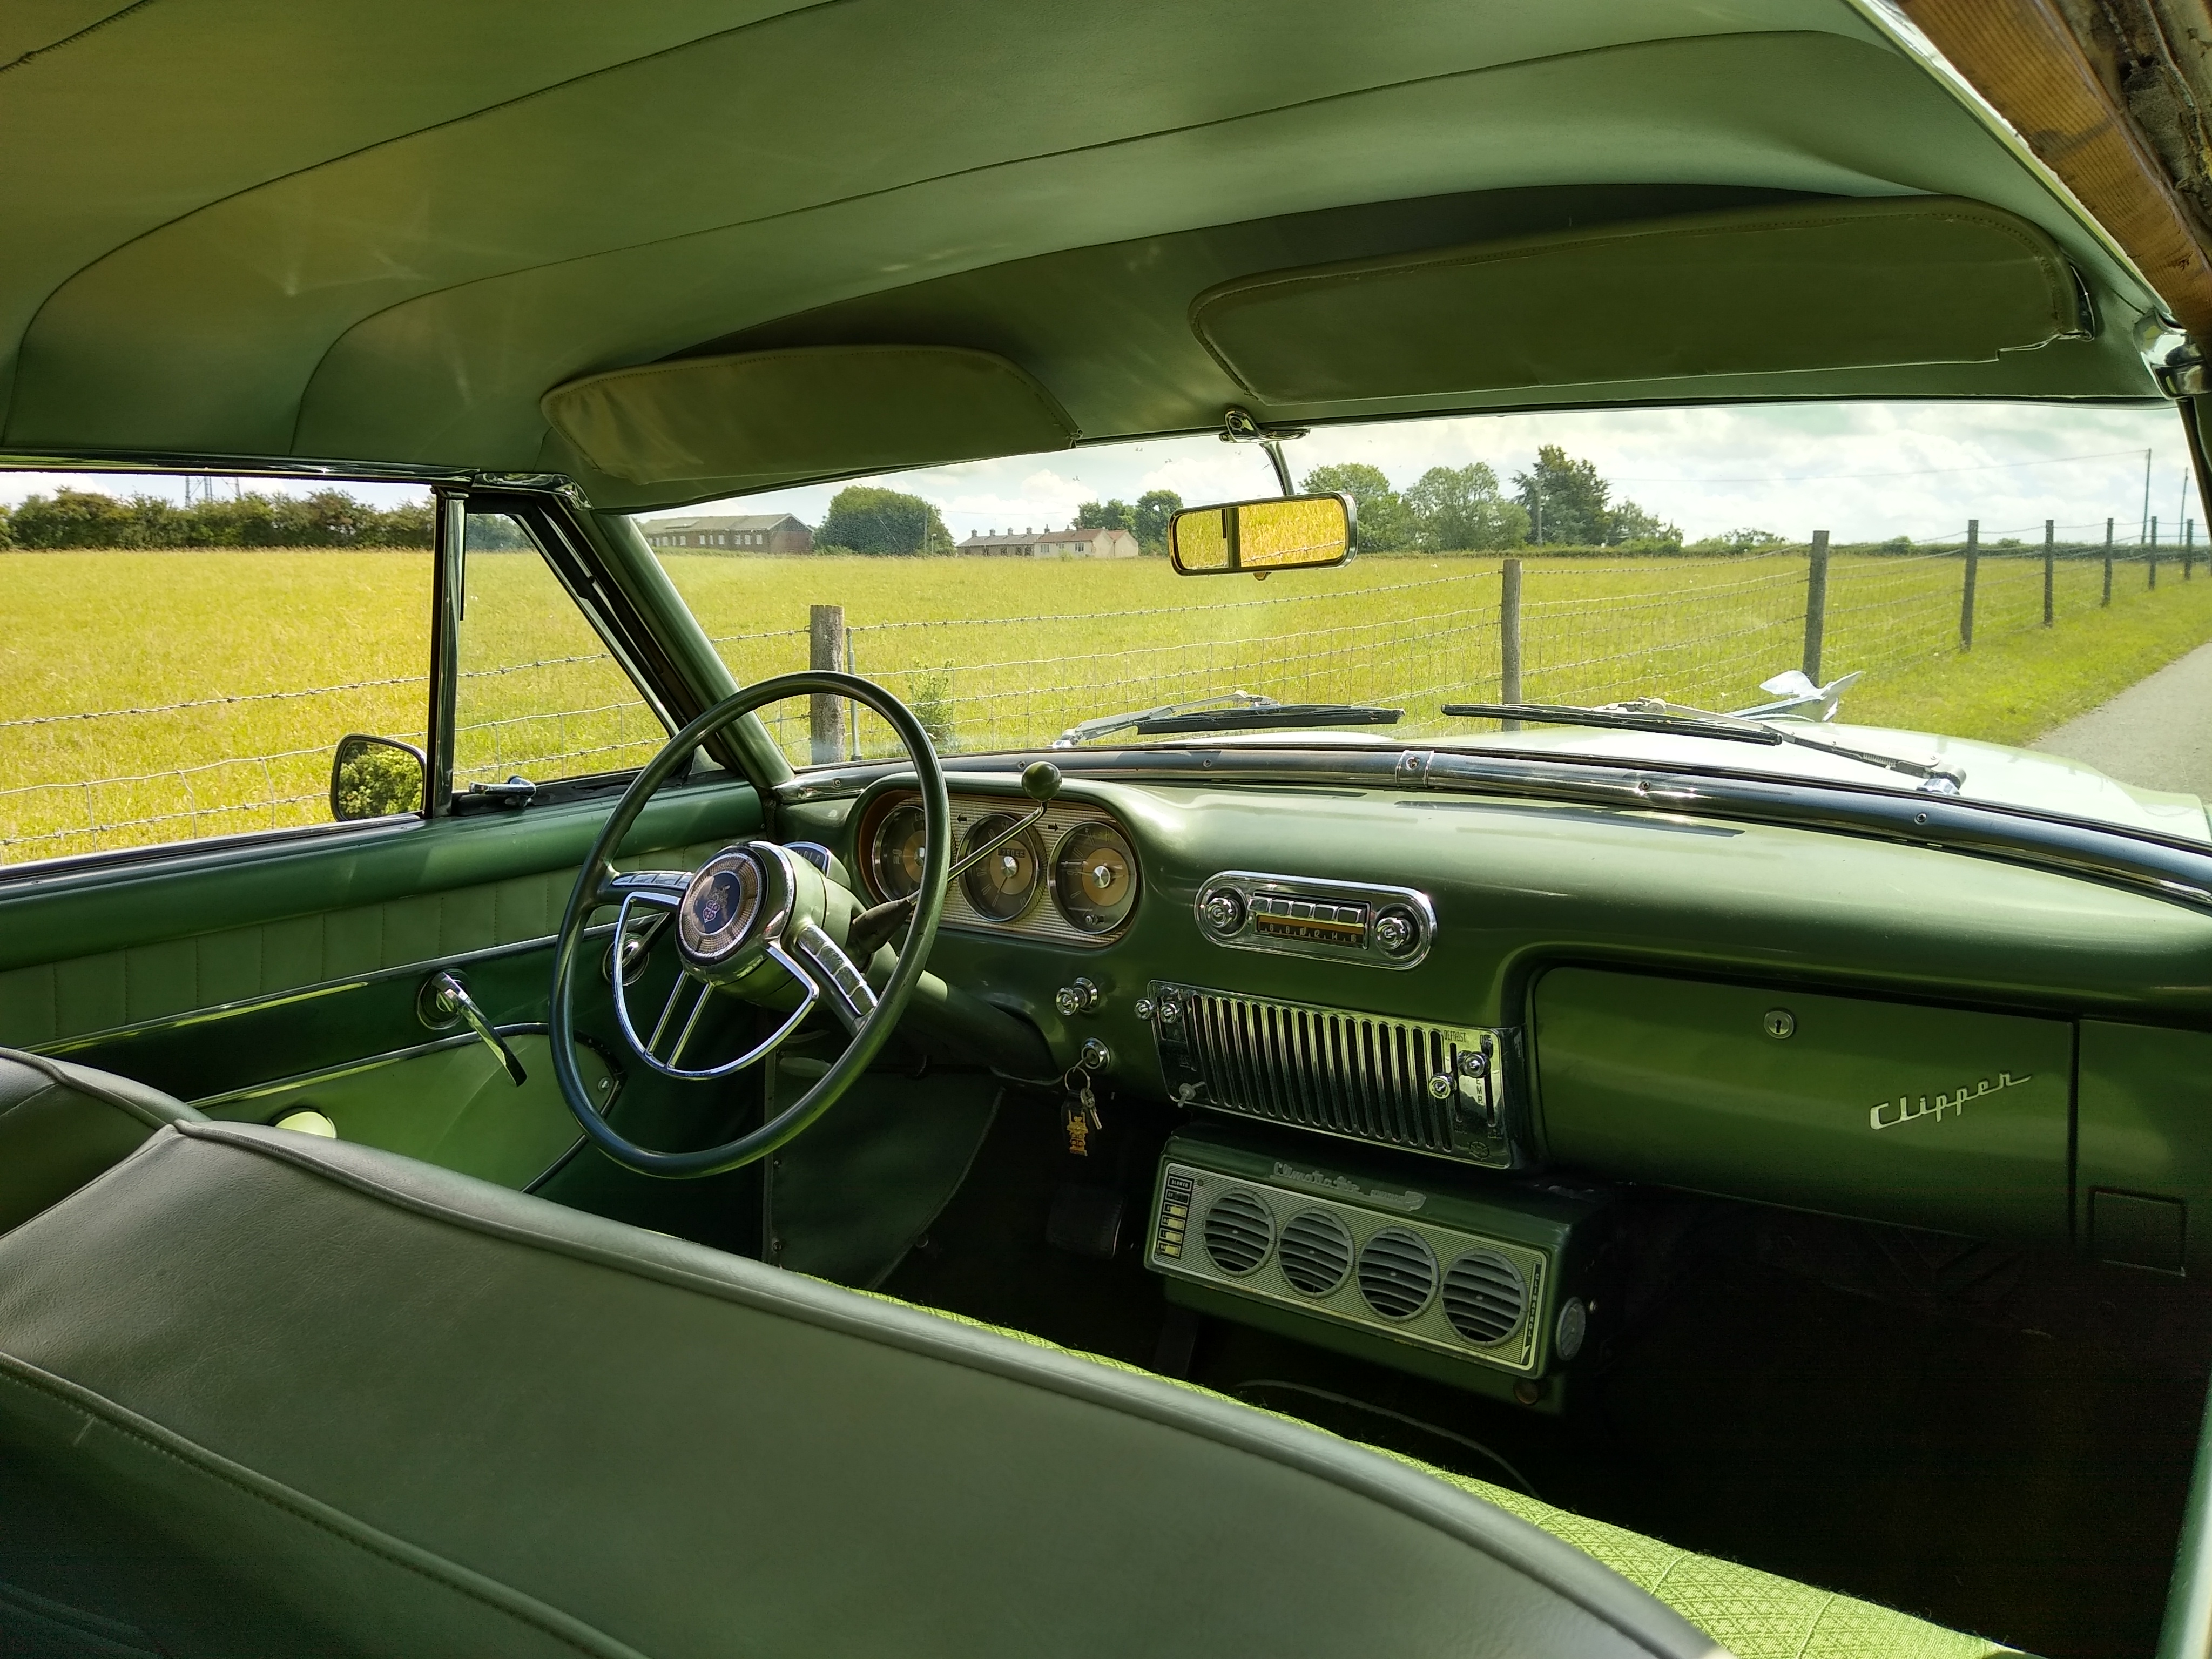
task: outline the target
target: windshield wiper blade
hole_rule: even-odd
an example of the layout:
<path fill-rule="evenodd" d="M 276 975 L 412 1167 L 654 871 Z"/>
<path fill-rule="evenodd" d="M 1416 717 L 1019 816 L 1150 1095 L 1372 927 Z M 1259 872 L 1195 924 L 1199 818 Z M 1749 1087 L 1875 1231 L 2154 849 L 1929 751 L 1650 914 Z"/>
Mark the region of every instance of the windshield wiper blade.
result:
<path fill-rule="evenodd" d="M 1443 705 L 1440 712 L 1447 717 L 1485 718 L 1715 738 L 1777 747 L 1787 739 L 1780 733 L 1763 726 L 1730 724 L 1723 718 L 1698 713 L 1674 714 L 1664 710 L 1620 706 L 1600 708 L 1530 703 L 1469 703 Z"/>
<path fill-rule="evenodd" d="M 1674 705 L 1659 698 L 1645 698 L 1592 708 L 1567 705 L 1497 704 L 1454 704 L 1443 707 L 1443 714 L 1596 726 L 1702 737 L 1769 745 L 1790 744 L 1918 778 L 1923 789 L 1930 793 L 1958 794 L 1965 775 L 1960 768 L 1932 764 L 1808 738 L 1758 720 Z"/>
<path fill-rule="evenodd" d="M 1283 702 L 1252 693 L 1236 691 L 1215 696 L 1086 720 L 1064 731 L 1050 747 L 1063 750 L 1114 732 L 1132 730 L 1143 736 L 1340 726 L 1395 725 L 1403 716 L 1401 709 L 1359 705 Z"/>

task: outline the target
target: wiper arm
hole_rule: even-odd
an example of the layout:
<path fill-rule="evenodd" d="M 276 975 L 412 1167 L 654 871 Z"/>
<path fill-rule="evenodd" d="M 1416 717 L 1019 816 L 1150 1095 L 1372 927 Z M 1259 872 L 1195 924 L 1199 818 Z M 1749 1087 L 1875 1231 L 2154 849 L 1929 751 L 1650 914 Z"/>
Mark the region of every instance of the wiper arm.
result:
<path fill-rule="evenodd" d="M 1516 704 L 1451 704 L 1440 711 L 1447 716 L 1486 718 L 1641 731 L 1777 746 L 1788 744 L 1921 779 L 1921 788 L 1930 793 L 1957 794 L 1964 781 L 1964 771 L 1955 767 L 1935 765 L 1809 738 L 1757 720 L 1674 705 L 1660 698 L 1644 698 L 1594 708 L 1567 705 Z"/>
<path fill-rule="evenodd" d="M 1359 705 L 1280 702 L 1262 696 L 1237 690 L 1212 697 L 1090 720 L 1066 730 L 1051 744 L 1052 749 L 1068 749 L 1097 738 L 1130 729 L 1145 736 L 1253 730 L 1286 729 L 1324 726 L 1394 726 L 1403 717 L 1401 709 Z"/>

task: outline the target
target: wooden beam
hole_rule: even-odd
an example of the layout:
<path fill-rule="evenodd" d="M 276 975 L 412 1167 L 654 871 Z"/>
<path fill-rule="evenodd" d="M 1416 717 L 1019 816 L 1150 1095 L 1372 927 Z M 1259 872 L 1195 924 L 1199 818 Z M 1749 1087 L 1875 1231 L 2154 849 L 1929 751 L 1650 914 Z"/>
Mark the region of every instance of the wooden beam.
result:
<path fill-rule="evenodd" d="M 2160 162 L 2106 84 L 2051 0 L 1902 0 L 1903 9 L 1954 68 L 1995 107 L 2130 256 L 2193 340 L 2212 344 L 2212 262 L 2206 230 L 2179 196 Z"/>

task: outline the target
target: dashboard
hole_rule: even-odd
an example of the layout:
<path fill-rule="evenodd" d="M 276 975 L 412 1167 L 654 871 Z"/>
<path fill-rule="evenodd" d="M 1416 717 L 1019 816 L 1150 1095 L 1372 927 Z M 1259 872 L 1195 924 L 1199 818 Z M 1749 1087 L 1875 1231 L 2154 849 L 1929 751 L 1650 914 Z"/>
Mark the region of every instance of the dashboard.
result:
<path fill-rule="evenodd" d="M 1502 1386 L 1552 1388 L 1601 1304 L 1608 1194 L 1649 1185 L 2056 1249 L 2169 1273 L 2212 1272 L 2212 921 L 2203 911 L 2061 873 L 1891 840 L 1667 812 L 1326 786 L 1137 782 L 1071 775 L 1041 823 L 954 884 L 932 971 L 1036 1024 L 1062 1066 L 1089 1065 L 1102 1088 L 1182 1109 L 1161 1160 L 1145 1248 L 1174 1297 L 1227 1316 L 1293 1323 L 1323 1344 L 1381 1343 L 1402 1364 L 1463 1363 Z M 909 890 L 920 867 L 915 794 L 882 779 L 859 799 L 805 805 L 878 899 Z M 1027 805 L 1012 776 L 969 774 L 950 781 L 961 846 L 978 845 Z"/>

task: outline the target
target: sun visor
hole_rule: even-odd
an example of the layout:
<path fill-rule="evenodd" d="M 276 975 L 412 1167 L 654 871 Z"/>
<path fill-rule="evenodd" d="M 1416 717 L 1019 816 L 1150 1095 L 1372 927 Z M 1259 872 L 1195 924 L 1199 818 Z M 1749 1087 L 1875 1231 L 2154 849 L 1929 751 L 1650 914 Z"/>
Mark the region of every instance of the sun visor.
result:
<path fill-rule="evenodd" d="M 1241 277 L 1206 290 L 1191 306 L 1192 328 L 1224 368 L 1259 400 L 1289 405 L 1430 396 L 1482 390 L 1917 364 L 1971 363 L 2090 331 L 2074 273 L 2057 247 L 2038 228 L 1991 207 L 1948 198 L 1905 198 L 1796 204 L 1623 224 Z"/>
<path fill-rule="evenodd" d="M 991 352 L 939 346 L 830 346 L 676 360 L 594 375 L 563 384 L 544 395 L 540 407 L 551 426 L 599 471 L 635 484 L 739 477 L 803 477 L 897 469 L 1068 447 L 1079 434 L 1050 393 L 1017 365 Z"/>

